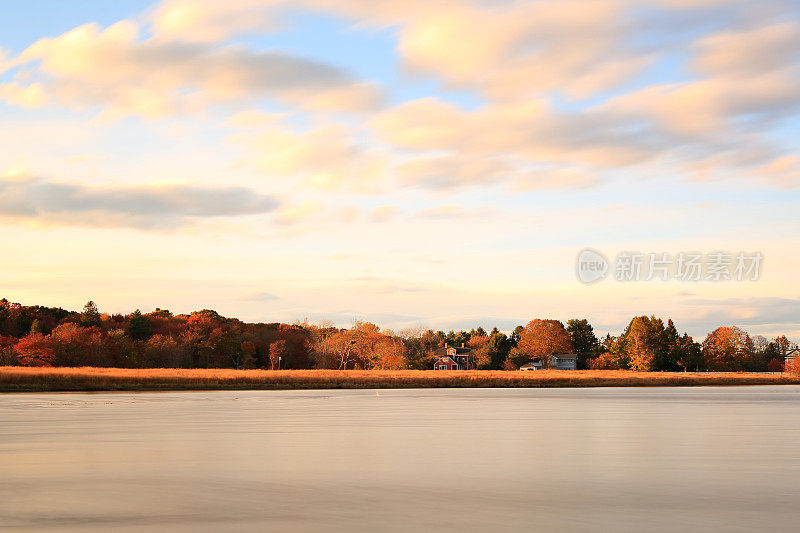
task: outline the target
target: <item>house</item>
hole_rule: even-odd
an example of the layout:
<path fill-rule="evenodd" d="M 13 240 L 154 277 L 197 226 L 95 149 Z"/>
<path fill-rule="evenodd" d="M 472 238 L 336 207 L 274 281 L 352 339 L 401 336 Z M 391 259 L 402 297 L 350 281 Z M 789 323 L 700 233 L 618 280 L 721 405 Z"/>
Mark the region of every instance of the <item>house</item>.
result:
<path fill-rule="evenodd" d="M 447 356 L 437 358 L 434 364 L 434 370 L 458 370 L 458 365 L 452 358 Z"/>
<path fill-rule="evenodd" d="M 796 347 L 795 349 L 791 350 L 786 354 L 785 359 L 784 370 L 787 372 L 795 372 L 800 370 L 800 353 Z"/>
<path fill-rule="evenodd" d="M 550 363 L 548 368 L 560 370 L 576 370 L 577 364 L 577 355 L 573 354 L 560 354 L 556 355 L 550 355 L 548 356 Z M 543 364 L 541 359 L 537 358 L 519 367 L 521 371 L 533 371 L 543 369 Z"/>
<path fill-rule="evenodd" d="M 434 354 L 438 357 L 434 363 L 434 370 L 464 370 L 469 369 L 469 360 L 471 349 L 466 347 L 463 342 L 460 347 L 450 347 L 446 342 L 444 347 L 436 350 Z"/>
<path fill-rule="evenodd" d="M 550 355 L 550 368 L 560 370 L 577 370 L 577 354 L 559 354 L 557 355 Z"/>

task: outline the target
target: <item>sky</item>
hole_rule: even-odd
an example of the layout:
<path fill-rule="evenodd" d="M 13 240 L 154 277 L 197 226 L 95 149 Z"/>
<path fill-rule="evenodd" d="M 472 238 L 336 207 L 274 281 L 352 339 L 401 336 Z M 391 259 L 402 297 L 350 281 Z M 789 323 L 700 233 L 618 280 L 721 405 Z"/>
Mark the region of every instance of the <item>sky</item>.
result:
<path fill-rule="evenodd" d="M 177 314 L 205 308 L 250 321 L 371 321 L 395 331 L 410 327 L 511 329 L 534 318 L 587 318 L 599 333 L 619 333 L 634 315 L 672 317 L 679 329 L 701 339 L 717 326 L 736 324 L 752 334 L 800 339 L 800 215 L 800 4 L 793 0 L 612 0 L 444 1 L 316 0 L 12 1 L 0 0 L 0 238 L 5 245 L 0 293 L 13 302 L 79 309 L 90 298 L 106 313 L 166 308 Z M 577 274 L 576 257 L 586 248 L 602 254 L 610 266 L 605 278 L 585 284 Z M 699 280 L 678 279 L 678 256 L 700 254 L 705 264 Z M 667 278 L 646 279 L 650 254 L 666 254 L 672 268 Z M 758 275 L 737 279 L 735 269 L 740 252 L 746 258 L 760 254 Z M 619 266 L 640 252 L 645 275 L 631 280 Z M 731 279 L 713 279 L 713 254 L 722 251 Z"/>

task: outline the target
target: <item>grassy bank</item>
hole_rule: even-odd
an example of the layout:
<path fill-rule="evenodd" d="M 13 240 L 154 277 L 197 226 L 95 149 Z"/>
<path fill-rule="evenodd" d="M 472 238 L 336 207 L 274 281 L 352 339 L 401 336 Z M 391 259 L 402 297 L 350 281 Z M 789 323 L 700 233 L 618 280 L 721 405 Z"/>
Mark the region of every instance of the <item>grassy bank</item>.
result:
<path fill-rule="evenodd" d="M 687 386 L 800 384 L 800 377 L 775 374 L 722 373 L 718 374 L 611 371 L 559 371 L 553 370 L 530 372 L 481 371 L 363 371 L 308 370 L 282 371 L 211 369 L 161 369 L 73 368 L 0 367 L 0 392 L 80 391 L 196 390 L 390 388 L 481 387 L 585 387 L 608 386 Z"/>

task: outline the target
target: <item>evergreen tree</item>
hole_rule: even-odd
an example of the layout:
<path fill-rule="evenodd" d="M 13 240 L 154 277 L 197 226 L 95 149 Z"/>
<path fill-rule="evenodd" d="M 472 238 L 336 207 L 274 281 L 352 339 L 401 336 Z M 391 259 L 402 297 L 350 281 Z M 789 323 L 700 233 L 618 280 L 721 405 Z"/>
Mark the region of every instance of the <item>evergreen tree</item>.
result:
<path fill-rule="evenodd" d="M 100 314 L 96 305 L 93 301 L 89 300 L 85 305 L 81 314 L 81 324 L 85 327 L 101 326 L 101 319 Z"/>
<path fill-rule="evenodd" d="M 589 367 L 589 361 L 598 355 L 599 342 L 595 335 L 592 327 L 586 319 L 570 319 L 567 324 L 567 329 L 574 349 L 577 356 L 577 369 L 585 369 Z"/>
<path fill-rule="evenodd" d="M 150 325 L 146 317 L 142 314 L 140 310 L 136 309 L 130 316 L 129 323 L 128 334 L 132 339 L 139 340 L 146 340 L 150 335 Z"/>

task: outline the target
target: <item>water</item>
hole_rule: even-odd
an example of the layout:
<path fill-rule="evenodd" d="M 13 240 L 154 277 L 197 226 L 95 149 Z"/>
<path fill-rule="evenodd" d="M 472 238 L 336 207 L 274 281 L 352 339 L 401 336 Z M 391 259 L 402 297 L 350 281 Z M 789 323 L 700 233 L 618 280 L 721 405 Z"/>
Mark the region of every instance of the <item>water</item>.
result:
<path fill-rule="evenodd" d="M 768 387 L 584 389 L 281 391 L 0 395 L 0 529 L 35 531 L 494 531 L 797 531 L 800 523 L 800 386 Z"/>

